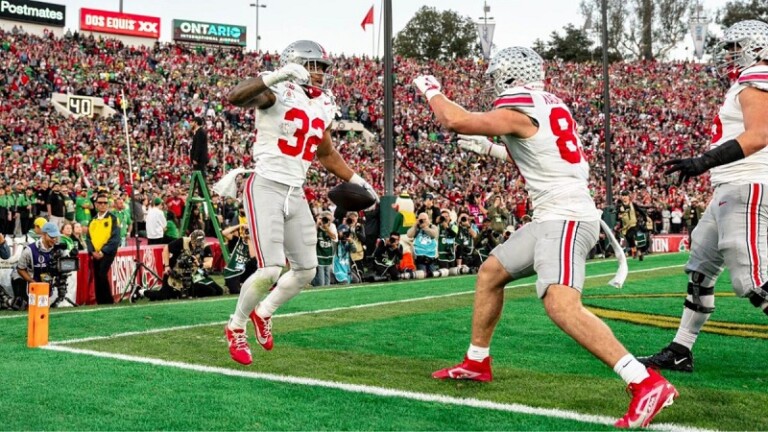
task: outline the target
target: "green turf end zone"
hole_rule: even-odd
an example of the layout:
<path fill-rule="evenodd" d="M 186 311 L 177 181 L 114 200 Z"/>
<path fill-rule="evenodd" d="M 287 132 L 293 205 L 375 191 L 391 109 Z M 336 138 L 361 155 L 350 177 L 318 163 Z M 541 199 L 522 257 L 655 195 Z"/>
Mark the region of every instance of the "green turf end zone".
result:
<path fill-rule="evenodd" d="M 235 298 L 153 304 L 109 308 L 53 311 L 51 319 L 51 340 L 59 341 L 137 332 L 133 335 L 68 344 L 64 347 L 132 356 L 126 359 L 101 358 L 90 355 L 25 348 L 26 318 L 0 319 L 0 354 L 5 372 L 4 403 L 0 405 L 0 429 L 129 430 L 329 430 L 608 430 L 604 421 L 622 415 L 629 400 L 619 379 L 549 322 L 529 280 L 513 282 L 519 287 L 507 289 L 504 313 L 493 343 L 494 383 L 438 382 L 428 376 L 433 370 L 459 362 L 468 345 L 474 277 L 456 278 L 305 292 L 282 308 L 274 320 L 275 350 L 266 353 L 252 342 L 255 363 L 249 367 L 236 366 L 228 357 L 222 325 L 234 308 Z M 759 415 L 768 402 L 765 387 L 768 374 L 760 367 L 768 344 L 765 338 L 704 332 L 695 350 L 697 371 L 693 374 L 666 373 L 682 394 L 676 403 L 657 417 L 657 422 L 720 430 L 768 430 L 768 421 Z M 639 324 L 621 316 L 606 321 L 619 338 L 636 354 L 652 354 L 670 341 L 676 331 L 656 324 L 679 319 L 686 279 L 681 270 L 687 256 L 678 253 L 630 262 L 630 275 L 624 290 L 605 286 L 616 262 L 595 262 L 589 264 L 584 303 L 599 315 L 604 311 L 640 314 L 649 323 Z M 725 328 L 748 324 L 756 326 L 755 332 L 768 336 L 765 317 L 743 300 L 728 295 L 731 286 L 723 279 L 718 285 L 717 311 L 712 318 Z M 280 375 L 349 385 L 430 395 L 428 401 L 273 381 Z M 554 410 L 555 417 L 451 404 L 434 399 L 439 396 L 492 402 L 507 410 L 515 404 Z M 174 362 L 201 370 L 142 363 L 143 358 Z M 567 410 L 576 414 L 581 421 L 562 418 Z M 175 331 L 145 332 L 183 326 Z"/>

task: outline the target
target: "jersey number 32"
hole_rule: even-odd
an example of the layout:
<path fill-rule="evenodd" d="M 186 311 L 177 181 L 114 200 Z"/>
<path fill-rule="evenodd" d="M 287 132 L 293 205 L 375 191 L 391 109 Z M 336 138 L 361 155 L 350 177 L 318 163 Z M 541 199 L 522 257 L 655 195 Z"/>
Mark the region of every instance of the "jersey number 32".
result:
<path fill-rule="evenodd" d="M 291 121 L 300 120 L 301 126 L 297 128 L 293 135 L 296 141 L 279 138 L 277 143 L 279 148 L 283 154 L 290 156 L 296 156 L 301 155 L 302 159 L 309 162 L 313 161 L 317 148 L 321 141 L 323 133 L 325 129 L 325 122 L 319 118 L 314 118 L 310 120 L 306 112 L 297 108 L 292 108 L 284 115 L 284 120 Z M 307 136 L 311 128 L 320 131 L 320 136 L 315 135 Z"/>

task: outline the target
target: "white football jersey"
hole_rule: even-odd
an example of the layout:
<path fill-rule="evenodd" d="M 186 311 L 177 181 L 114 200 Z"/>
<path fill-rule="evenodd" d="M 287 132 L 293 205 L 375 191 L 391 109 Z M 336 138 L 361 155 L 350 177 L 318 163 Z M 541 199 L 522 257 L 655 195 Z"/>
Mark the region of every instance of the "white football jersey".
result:
<path fill-rule="evenodd" d="M 538 123 L 538 132 L 530 138 L 523 139 L 509 135 L 501 137 L 525 181 L 527 190 L 532 199 L 534 220 L 546 220 L 561 219 L 581 221 L 593 221 L 601 218 L 588 189 L 589 168 L 571 112 L 561 99 L 550 93 L 525 87 L 515 87 L 507 90 L 494 101 L 494 109 L 509 108 L 517 110 L 527 115 Z"/>
<path fill-rule="evenodd" d="M 276 97 L 274 105 L 269 108 L 258 111 L 256 122 L 256 142 L 253 148 L 254 168 L 258 175 L 270 180 L 293 187 L 301 187 L 306 180 L 306 173 L 314 158 L 325 131 L 331 124 L 337 110 L 332 94 L 324 92 L 315 98 L 309 98 L 302 86 L 286 81 L 269 87 Z"/>
<path fill-rule="evenodd" d="M 715 147 L 729 140 L 736 138 L 745 131 L 743 114 L 738 97 L 741 92 L 748 87 L 753 87 L 763 91 L 768 91 L 768 66 L 754 66 L 743 71 L 738 79 L 726 93 L 725 100 L 714 120 L 712 128 L 712 142 L 710 149 Z M 744 184 L 759 183 L 768 184 L 768 147 L 767 147 L 741 160 L 714 168 L 710 170 L 711 183 L 714 187 L 723 184 Z"/>

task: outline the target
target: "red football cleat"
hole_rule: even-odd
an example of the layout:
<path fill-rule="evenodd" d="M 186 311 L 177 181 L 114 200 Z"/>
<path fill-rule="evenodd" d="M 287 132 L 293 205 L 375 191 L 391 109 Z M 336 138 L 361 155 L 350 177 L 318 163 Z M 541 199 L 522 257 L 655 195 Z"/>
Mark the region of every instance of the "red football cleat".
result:
<path fill-rule="evenodd" d="M 465 356 L 463 363 L 455 366 L 439 370 L 433 373 L 431 377 L 438 379 L 473 380 L 483 382 L 492 382 L 491 360 L 490 356 L 480 362 L 471 360 Z"/>
<path fill-rule="evenodd" d="M 670 383 L 654 369 L 648 368 L 649 377 L 637 384 L 629 384 L 627 388 L 632 395 L 632 399 L 627 413 L 614 424 L 619 428 L 630 428 L 647 427 L 656 415 L 664 408 L 673 404 L 674 400 L 679 394 L 675 387 Z"/>
<path fill-rule="evenodd" d="M 249 316 L 255 327 L 257 341 L 267 352 L 273 348 L 273 338 L 271 334 L 271 317 L 261 318 L 254 309 Z"/>
<path fill-rule="evenodd" d="M 230 356 L 235 361 L 246 366 L 252 364 L 252 355 L 247 341 L 247 337 L 244 329 L 231 330 L 227 324 L 225 327 L 225 333 L 229 346 Z"/>

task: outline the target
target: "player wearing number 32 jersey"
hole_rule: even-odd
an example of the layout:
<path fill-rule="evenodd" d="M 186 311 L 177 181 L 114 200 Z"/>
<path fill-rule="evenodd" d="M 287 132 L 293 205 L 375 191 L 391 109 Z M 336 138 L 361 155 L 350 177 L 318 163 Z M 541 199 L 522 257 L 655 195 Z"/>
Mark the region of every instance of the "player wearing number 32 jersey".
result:
<path fill-rule="evenodd" d="M 469 112 L 444 96 L 437 78 L 429 75 L 417 77 L 413 82 L 425 96 L 440 123 L 458 134 L 461 148 L 516 163 L 533 203 L 533 221 L 517 231 L 503 244 L 494 249 L 479 271 L 476 285 L 470 346 L 462 363 L 433 373 L 433 378 L 487 381 L 492 380 L 490 342 L 503 308 L 505 284 L 536 273 L 538 294 L 548 315 L 561 329 L 621 376 L 629 386 L 632 396 L 628 412 L 615 423 L 619 427 L 645 427 L 663 407 L 671 404 L 677 395 L 675 388 L 657 372 L 642 365 L 615 337 L 609 327 L 581 305 L 581 292 L 585 278 L 585 263 L 588 254 L 598 240 L 600 217 L 588 190 L 589 165 L 585 158 L 572 115 L 560 98 L 544 90 L 544 66 L 542 58 L 530 48 L 512 47 L 499 51 L 491 60 L 487 72 L 496 98 L 489 112 Z M 505 145 L 494 145 L 487 137 L 499 136 Z"/>
<path fill-rule="evenodd" d="M 245 184 L 244 206 L 251 236 L 250 253 L 258 262 L 259 269 L 243 283 L 236 309 L 225 329 L 231 357 L 239 363 L 248 365 L 253 361 L 245 330 L 248 318 L 254 323 L 257 342 L 266 350 L 272 350 L 271 317 L 277 308 L 293 297 L 313 279 L 318 263 L 315 246 L 317 239 L 315 223 L 302 189 L 308 168 L 316 156 L 324 167 L 339 178 L 365 187 L 372 195 L 377 196 L 368 183 L 352 171 L 333 147 L 329 130 L 336 111 L 332 95 L 326 87 L 330 84 L 329 70 L 332 64 L 322 46 L 315 42 L 303 40 L 291 44 L 281 53 L 279 69 L 241 82 L 229 94 L 229 101 L 239 107 L 257 107 L 257 138 L 254 147 L 254 167 Z M 291 270 L 280 276 L 287 260 Z M 262 299 L 274 284 L 274 289 Z"/>

